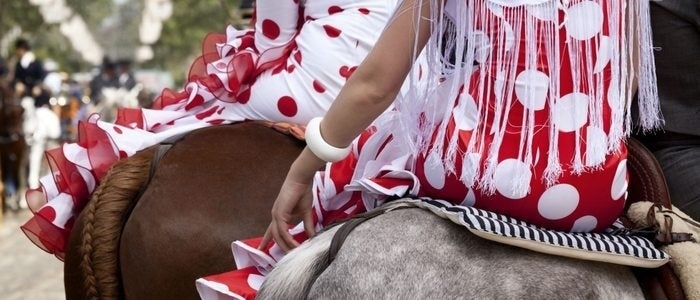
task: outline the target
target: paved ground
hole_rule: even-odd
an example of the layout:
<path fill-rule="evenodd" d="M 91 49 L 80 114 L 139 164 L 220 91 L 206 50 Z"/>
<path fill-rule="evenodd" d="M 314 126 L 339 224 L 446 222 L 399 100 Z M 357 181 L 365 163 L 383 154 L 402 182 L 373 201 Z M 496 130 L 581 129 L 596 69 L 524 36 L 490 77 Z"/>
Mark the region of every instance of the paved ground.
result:
<path fill-rule="evenodd" d="M 17 213 L 7 212 L 0 222 L 0 299 L 7 300 L 33 299 L 44 300 L 65 299 L 63 284 L 62 262 L 33 245 L 19 229 L 20 225 L 29 218 L 30 212 L 25 209 Z"/>

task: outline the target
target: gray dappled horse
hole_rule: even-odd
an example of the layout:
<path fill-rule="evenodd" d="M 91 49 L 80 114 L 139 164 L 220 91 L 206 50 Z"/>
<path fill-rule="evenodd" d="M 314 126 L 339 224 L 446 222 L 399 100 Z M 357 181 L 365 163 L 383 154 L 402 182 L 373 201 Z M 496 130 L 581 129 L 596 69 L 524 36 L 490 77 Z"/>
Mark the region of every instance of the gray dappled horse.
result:
<path fill-rule="evenodd" d="M 258 295 L 259 299 L 439 299 L 490 299 L 495 298 L 518 299 L 643 299 L 644 295 L 630 267 L 547 255 L 490 241 L 476 236 L 464 228 L 419 207 L 391 211 L 364 222 L 351 232 L 333 260 L 329 262 L 329 249 L 331 241 L 339 226 L 320 234 L 287 255 L 268 276 Z"/>

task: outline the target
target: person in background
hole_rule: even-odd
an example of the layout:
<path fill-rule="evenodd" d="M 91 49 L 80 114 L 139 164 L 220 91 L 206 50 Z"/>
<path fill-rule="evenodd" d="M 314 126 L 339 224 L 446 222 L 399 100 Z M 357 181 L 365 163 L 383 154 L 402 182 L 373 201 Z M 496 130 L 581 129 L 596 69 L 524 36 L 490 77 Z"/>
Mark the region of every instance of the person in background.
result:
<path fill-rule="evenodd" d="M 69 87 L 67 94 L 67 103 L 61 107 L 60 114 L 60 118 L 62 129 L 62 133 L 61 142 L 72 142 L 76 140 L 78 131 L 78 122 L 86 120 L 89 116 L 88 106 L 82 102 L 82 93 L 79 87 L 74 85 Z"/>
<path fill-rule="evenodd" d="M 31 122 L 32 130 L 27 133 L 27 140 L 30 146 L 29 161 L 29 168 L 27 184 L 30 189 L 34 189 L 39 188 L 39 179 L 44 151 L 45 151 L 49 142 L 60 137 L 61 133 L 61 125 L 58 117 L 51 107 L 50 100 L 52 97 L 52 92 L 47 88 L 41 85 L 33 87 L 32 96 L 35 100 L 33 109 L 25 112 L 25 122 Z"/>
<path fill-rule="evenodd" d="M 58 65 L 55 61 L 51 60 L 46 60 L 44 64 L 44 68 L 46 75 L 43 80 L 43 84 L 53 97 L 57 97 L 62 91 L 63 79 L 59 71 Z"/>
<path fill-rule="evenodd" d="M 117 78 L 119 83 L 119 87 L 127 90 L 131 90 L 135 87 L 137 83 L 132 71 L 131 70 L 132 62 L 126 58 L 121 60 L 117 61 Z"/>
<path fill-rule="evenodd" d="M 41 84 L 46 74 L 42 63 L 31 50 L 30 43 L 25 39 L 18 39 L 15 44 L 15 54 L 17 61 L 14 71 L 14 80 L 15 90 L 19 93 L 18 97 L 25 97 L 30 96 L 34 87 Z"/>
<path fill-rule="evenodd" d="M 103 99 L 102 90 L 105 88 L 117 88 L 119 85 L 119 81 L 117 77 L 117 70 L 116 66 L 109 58 L 105 57 L 97 75 L 91 80 L 89 85 L 90 89 L 90 93 L 89 95 L 93 104 L 98 105 Z"/>

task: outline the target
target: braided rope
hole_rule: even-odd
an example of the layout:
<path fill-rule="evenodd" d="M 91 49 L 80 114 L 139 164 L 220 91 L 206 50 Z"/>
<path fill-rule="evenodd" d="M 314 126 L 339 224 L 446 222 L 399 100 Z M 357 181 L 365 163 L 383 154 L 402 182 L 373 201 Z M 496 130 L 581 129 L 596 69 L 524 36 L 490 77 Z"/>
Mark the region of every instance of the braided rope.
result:
<path fill-rule="evenodd" d="M 138 201 L 137 196 L 140 192 L 149 175 L 149 166 L 155 151 L 152 147 L 136 154 L 132 157 L 115 164 L 95 191 L 85 210 L 85 224 L 83 228 L 80 250 L 82 257 L 80 268 L 84 277 L 84 286 L 87 299 L 118 299 L 123 298 L 119 265 L 119 243 L 123 227 L 130 212 L 130 207 Z"/>

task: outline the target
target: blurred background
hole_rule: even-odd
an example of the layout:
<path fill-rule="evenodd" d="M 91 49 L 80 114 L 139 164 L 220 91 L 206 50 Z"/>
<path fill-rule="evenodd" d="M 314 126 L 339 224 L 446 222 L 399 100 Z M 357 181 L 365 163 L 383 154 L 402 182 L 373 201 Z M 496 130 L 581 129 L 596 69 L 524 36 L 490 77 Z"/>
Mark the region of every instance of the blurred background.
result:
<path fill-rule="evenodd" d="M 25 189 L 38 187 L 38 177 L 48 171 L 42 151 L 76 139 L 78 122 L 97 112 L 107 121 L 113 121 L 118 107 L 148 107 L 163 88 L 179 89 L 186 79 L 190 65 L 200 53 L 203 40 L 209 32 L 223 32 L 229 23 L 238 28 L 247 28 L 252 14 L 253 0 L 0 0 L 0 155 L 1 159 L 0 206 L 0 299 L 64 299 L 63 288 L 62 262 L 34 246 L 18 229 L 30 216 L 23 199 Z"/>

